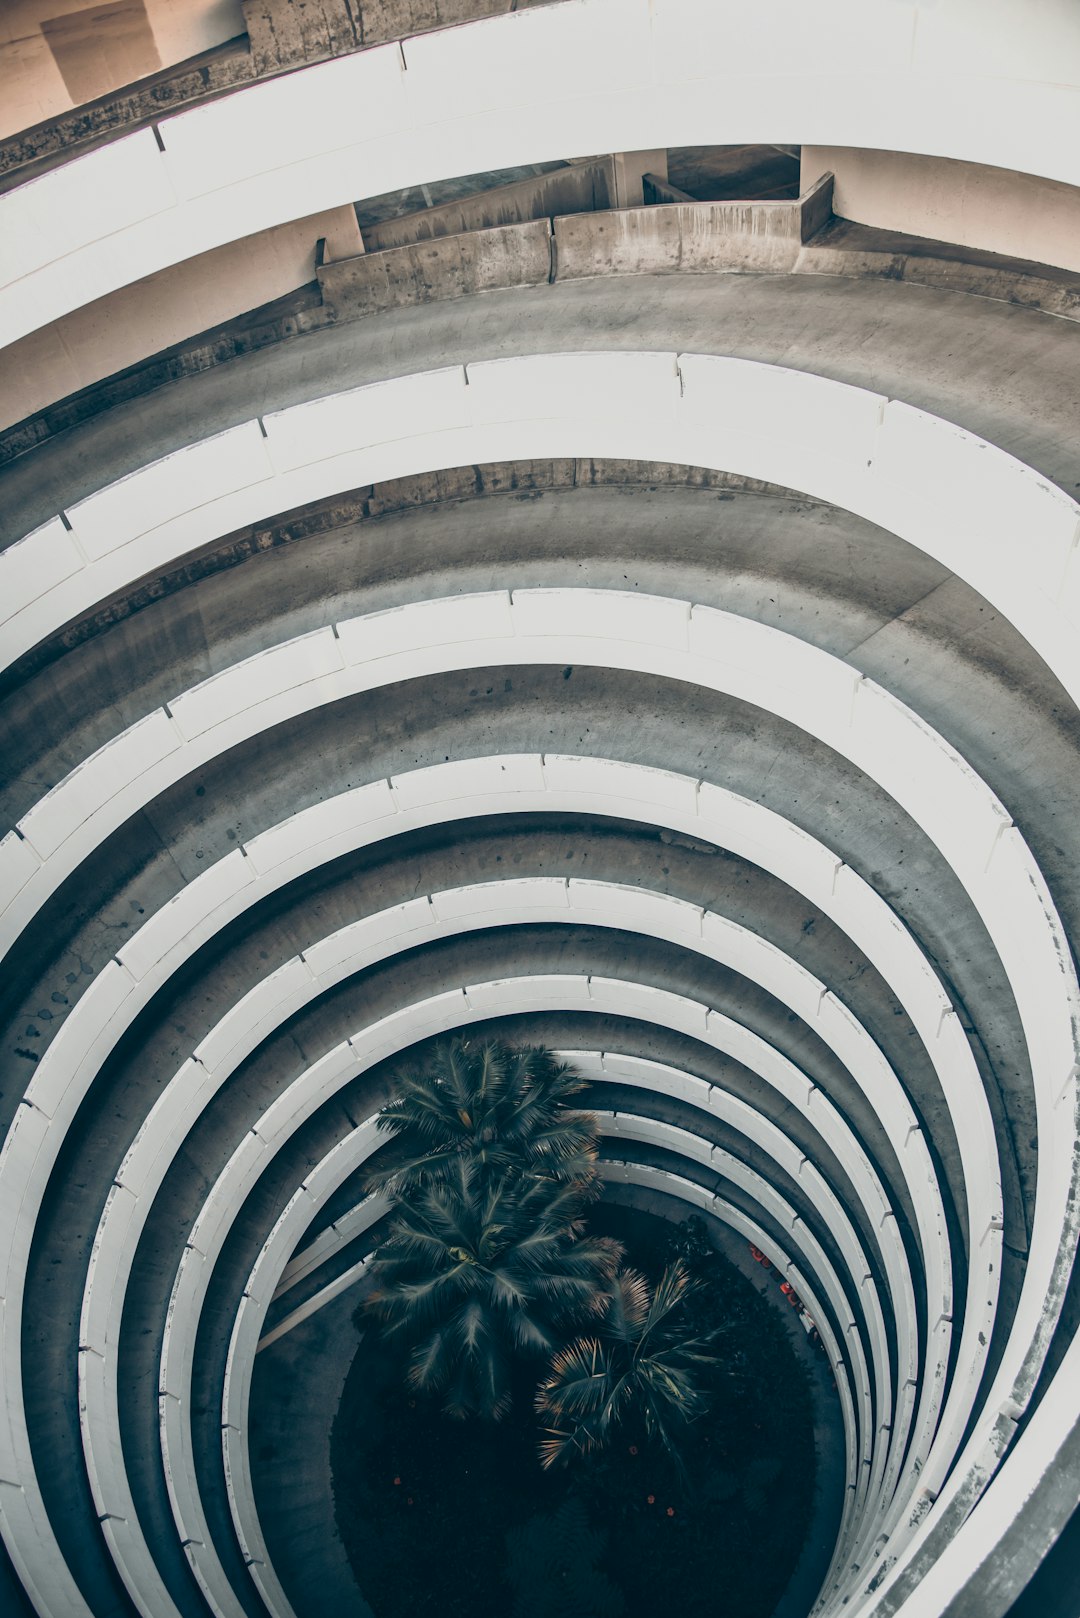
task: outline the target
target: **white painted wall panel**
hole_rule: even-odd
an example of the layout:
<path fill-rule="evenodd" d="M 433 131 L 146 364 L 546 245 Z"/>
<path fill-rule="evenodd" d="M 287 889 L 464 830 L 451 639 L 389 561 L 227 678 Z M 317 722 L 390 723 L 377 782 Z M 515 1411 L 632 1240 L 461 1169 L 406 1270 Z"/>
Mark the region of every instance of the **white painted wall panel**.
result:
<path fill-rule="evenodd" d="M 404 114 L 401 61 L 397 45 L 391 44 L 319 64 L 251 87 L 245 91 L 178 114 L 163 121 L 165 149 L 163 165 L 178 196 L 189 198 L 233 187 L 248 176 L 287 168 L 308 158 L 349 146 L 375 129 L 400 125 Z"/>
<path fill-rule="evenodd" d="M 99 239 L 108 237 L 172 205 L 174 198 L 162 170 L 158 148 L 152 130 L 146 128 L 109 143 L 91 153 L 73 158 L 42 176 L 24 183 L 4 198 L 0 236 L 0 276 L 4 284 L 13 283 Z"/>
<path fill-rule="evenodd" d="M 14 909 L 18 897 L 41 866 L 41 861 L 30 843 L 12 829 L 0 841 L 0 910 L 5 915 Z"/>
<path fill-rule="evenodd" d="M 649 1022 L 657 1020 L 699 1039 L 706 1034 L 708 1009 L 698 1001 L 639 983 L 627 983 L 621 980 L 602 976 L 592 976 L 589 980 L 590 998 L 598 1009 Z"/>
<path fill-rule="evenodd" d="M 65 842 L 72 838 L 81 852 L 89 853 L 105 835 L 104 819 L 111 830 L 146 802 L 147 776 L 151 777 L 155 766 L 179 749 L 182 741 L 163 709 L 156 709 L 115 737 L 81 763 L 29 810 L 20 823 L 20 830 L 43 861 L 53 857 Z"/>
<path fill-rule="evenodd" d="M 55 517 L 0 553 L 0 627 L 4 626 L 32 603 L 47 595 L 83 568 L 84 560 L 71 534 L 59 517 Z"/>
<path fill-rule="evenodd" d="M 526 588 L 513 591 L 512 626 L 514 634 L 554 638 L 579 635 L 587 638 L 604 637 L 682 650 L 688 646 L 689 602 L 647 594 L 620 593 L 617 612 L 611 613 L 613 602 L 611 591 Z"/>
<path fill-rule="evenodd" d="M 271 713 L 279 712 L 283 704 L 272 705 L 274 698 L 288 697 L 314 682 L 319 692 L 335 690 L 333 681 L 326 679 L 342 670 L 342 657 L 332 628 L 326 627 L 274 646 L 199 683 L 170 703 L 170 710 L 182 735 L 190 741 L 216 728 L 226 732 L 236 729 L 241 736 L 249 727 L 243 723 L 244 711 L 265 704 Z M 312 705 L 310 692 L 304 705 Z"/>
<path fill-rule="evenodd" d="M 293 957 L 254 986 L 231 1007 L 229 1011 L 195 1048 L 194 1056 L 208 1072 L 216 1075 L 219 1068 L 234 1069 L 267 1034 L 307 1001 L 314 989 L 313 972 L 300 957 Z"/>
<path fill-rule="evenodd" d="M 380 958 L 394 945 L 407 948 L 434 931 L 434 912 L 427 897 L 423 896 L 371 916 L 367 916 L 321 940 L 304 952 L 308 967 L 321 988 L 331 985 Z"/>
<path fill-rule="evenodd" d="M 375 781 L 310 807 L 269 828 L 244 845 L 244 850 L 253 872 L 260 877 L 277 870 L 285 881 L 291 864 L 297 873 L 310 868 L 313 858 L 320 864 L 359 845 L 364 838 L 357 828 L 369 829 L 370 837 L 382 836 L 386 821 L 395 818 L 398 813 L 388 781 Z"/>
<path fill-rule="evenodd" d="M 569 911 L 570 903 L 567 880 L 561 877 L 529 877 L 478 883 L 463 887 L 440 890 L 431 895 L 430 903 L 433 913 L 442 923 L 463 922 L 467 925 L 473 918 L 501 914 L 507 919 L 538 913 L 550 915 Z"/>
<path fill-rule="evenodd" d="M 132 537 L 165 525 L 195 510 L 270 477 L 271 472 L 258 422 L 248 422 L 180 449 L 123 478 L 72 506 L 67 514 L 76 537 L 90 561 L 96 560 L 128 543 Z"/>
<path fill-rule="evenodd" d="M 538 354 L 469 363 L 467 369 L 469 422 L 476 427 L 515 420 L 548 419 L 562 423 L 582 418 L 598 429 L 618 418 L 634 419 L 644 412 L 656 419 L 673 419 L 680 392 L 675 355 L 669 352 L 617 351 L 613 352 Z"/>
<path fill-rule="evenodd" d="M 543 770 L 544 783 L 550 795 L 586 795 L 601 804 L 605 799 L 624 806 L 624 812 L 632 814 L 635 808 L 648 805 L 655 809 L 669 809 L 682 815 L 694 816 L 697 805 L 697 784 L 689 778 L 665 770 L 608 759 L 580 758 L 554 754 L 544 755 Z"/>
<path fill-rule="evenodd" d="M 393 776 L 393 796 L 401 809 L 411 809 L 436 803 L 444 804 L 455 799 L 495 799 L 499 793 L 543 790 L 545 783 L 539 756 L 530 754 L 497 756 L 454 761 Z"/>
<path fill-rule="evenodd" d="M 419 437 L 468 424 L 465 372 L 459 365 L 370 384 L 272 413 L 263 418 L 268 456 L 275 470 L 285 472 L 351 452 L 358 448 Z"/>
<path fill-rule="evenodd" d="M 340 640 L 342 654 L 347 664 L 361 666 L 394 658 L 414 667 L 418 661 L 414 654 L 435 647 L 509 637 L 515 632 L 508 591 L 493 591 L 444 598 L 406 606 L 392 608 L 338 622 L 335 627 Z M 387 676 L 380 671 L 379 679 Z"/>
<path fill-rule="evenodd" d="M 189 883 L 143 924 L 137 933 L 122 946 L 117 957 L 137 980 L 153 972 L 158 976 L 170 969 L 176 957 L 191 952 L 213 932 L 215 909 L 227 904 L 253 882 L 256 873 L 238 848 Z"/>

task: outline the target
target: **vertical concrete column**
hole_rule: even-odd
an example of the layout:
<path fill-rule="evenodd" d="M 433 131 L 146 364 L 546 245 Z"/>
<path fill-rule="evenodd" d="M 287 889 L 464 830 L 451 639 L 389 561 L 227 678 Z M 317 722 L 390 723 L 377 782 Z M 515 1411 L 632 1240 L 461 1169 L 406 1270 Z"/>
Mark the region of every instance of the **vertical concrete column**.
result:
<path fill-rule="evenodd" d="M 327 225 L 320 262 L 332 263 L 339 260 L 352 258 L 365 253 L 366 249 L 357 219 L 356 209 L 351 203 L 327 212 L 324 218 Z"/>
<path fill-rule="evenodd" d="M 651 173 L 666 181 L 668 174 L 667 148 L 612 154 L 617 208 L 642 206 L 644 201 L 642 178 L 644 174 Z"/>

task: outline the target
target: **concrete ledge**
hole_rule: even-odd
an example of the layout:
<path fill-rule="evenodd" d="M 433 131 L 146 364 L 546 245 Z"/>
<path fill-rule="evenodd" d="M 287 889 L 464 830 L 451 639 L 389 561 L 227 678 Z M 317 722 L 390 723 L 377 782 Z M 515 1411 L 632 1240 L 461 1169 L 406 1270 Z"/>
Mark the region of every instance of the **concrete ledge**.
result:
<path fill-rule="evenodd" d="M 547 284 L 551 278 L 552 232 L 550 220 L 543 218 L 520 224 L 493 227 L 459 235 L 450 235 L 337 261 L 316 268 L 327 316 L 333 320 L 351 319 L 402 306 L 456 298 L 495 288 Z"/>
<path fill-rule="evenodd" d="M 501 224 L 481 233 L 491 239 L 474 243 L 469 236 L 438 239 L 459 244 L 429 255 L 393 249 L 317 265 L 317 280 L 293 294 L 140 361 L 0 430 L 0 465 L 64 430 L 129 399 L 241 355 L 334 324 L 364 318 L 401 306 L 460 298 L 472 292 L 590 278 L 613 273 L 802 274 L 905 281 L 1017 305 L 1080 321 L 1080 277 L 1045 266 L 1005 259 L 832 220 L 827 208 L 832 177 L 826 176 L 797 202 L 772 204 L 688 203 L 681 213 L 650 207 L 551 219 L 546 266 L 535 221 Z M 766 232 L 756 211 L 777 209 L 775 224 Z M 705 227 L 711 210 L 725 210 L 713 218 L 722 229 L 713 237 Z M 795 250 L 785 233 L 798 225 L 801 250 Z"/>
<path fill-rule="evenodd" d="M 558 218 L 554 221 L 558 279 L 570 280 L 613 274 L 672 272 L 693 273 L 753 271 L 789 273 L 794 269 L 800 245 L 798 203 L 692 202 L 655 205 L 625 210 Z"/>
<path fill-rule="evenodd" d="M 48 561 L 57 540 L 52 522 L 0 553 L 8 656 L 13 659 L 130 581 L 168 565 L 235 527 L 340 491 L 411 473 L 492 460 L 586 454 L 698 464 L 765 480 L 841 505 L 926 550 L 1000 608 L 1072 692 L 1080 692 L 1080 567 L 1072 564 L 1079 519 L 1076 503 L 1021 462 L 950 423 L 897 401 L 810 374 L 723 356 L 618 352 L 517 357 L 421 373 L 334 394 L 242 424 L 148 465 L 75 504 L 65 517 L 88 561 L 74 572 L 66 552 L 60 574 Z M 1012 539 L 1020 527 L 1030 539 L 1021 561 Z M 41 560 L 51 587 L 41 591 Z"/>
<path fill-rule="evenodd" d="M 499 226 L 518 226 L 542 219 L 612 208 L 617 204 L 613 157 L 605 156 L 566 165 L 412 213 L 363 226 L 364 250 L 374 253 L 434 239 L 490 229 Z"/>
<path fill-rule="evenodd" d="M 1080 274 L 1030 262 L 855 224 L 841 218 L 825 218 L 813 239 L 807 239 L 793 266 L 793 273 L 904 281 L 1013 304 L 1071 320 L 1080 320 Z"/>

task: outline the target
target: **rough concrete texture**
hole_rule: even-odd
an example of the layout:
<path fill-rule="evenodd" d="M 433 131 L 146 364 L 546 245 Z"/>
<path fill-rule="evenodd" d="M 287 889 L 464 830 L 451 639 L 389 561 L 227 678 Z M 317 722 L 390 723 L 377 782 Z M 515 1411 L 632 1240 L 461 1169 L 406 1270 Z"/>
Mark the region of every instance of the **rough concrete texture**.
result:
<path fill-rule="evenodd" d="M 1006 302 L 1072 319 L 1080 318 L 1080 290 L 1075 276 L 1048 268 L 829 219 L 830 176 L 826 176 L 800 199 L 782 204 L 689 203 L 681 207 L 653 207 L 550 218 L 547 262 L 540 250 L 537 220 L 482 229 L 483 221 L 518 207 L 489 206 L 481 196 L 473 213 L 480 234 L 451 237 L 441 251 L 384 249 L 359 259 L 329 257 L 312 286 L 150 358 L 30 416 L 0 434 L 0 466 L 68 426 L 171 381 L 300 334 L 395 307 L 458 298 L 472 292 L 623 273 L 698 274 L 788 274 L 896 280 Z M 426 240 L 444 204 L 422 209 L 423 197 L 414 197 L 403 215 L 391 210 L 365 231 L 393 230 Z M 139 283 L 130 296 L 141 297 L 148 283 Z M 447 205 L 446 221 L 460 209 Z M 533 196 L 531 178 L 522 195 Z M 209 268 L 210 255 L 195 264 Z M 128 292 L 114 295 L 121 305 Z"/>
<path fill-rule="evenodd" d="M 1010 323 L 993 304 L 1009 303 L 1012 323 L 1026 311 L 1069 315 L 1075 308 L 1075 293 L 1068 287 L 1009 267 L 922 256 L 892 237 L 876 252 L 861 229 L 854 247 L 836 252 L 826 238 L 819 258 L 816 242 L 802 248 L 792 271 L 764 280 L 756 273 L 737 275 L 740 258 L 759 250 L 740 235 L 711 243 L 712 265 L 691 277 L 669 273 L 678 267 L 678 242 L 670 237 L 664 252 L 666 274 L 616 276 L 592 273 L 599 260 L 590 250 L 580 262 L 589 273 L 578 292 L 572 279 L 560 271 L 559 248 L 555 242 L 554 269 L 563 294 L 553 301 L 545 283 L 552 277 L 533 262 L 540 284 L 510 291 L 507 296 L 523 299 L 519 307 L 483 302 L 453 318 L 433 351 L 477 360 L 499 354 L 590 347 L 618 332 L 620 345 L 715 353 L 725 348 L 717 333 L 732 333 L 733 349 L 744 356 L 776 362 L 777 354 L 805 352 L 805 359 L 783 361 L 872 388 L 890 345 L 897 346 L 904 331 L 913 356 L 926 356 L 926 376 L 917 358 L 904 366 L 904 397 L 953 421 L 964 419 L 967 408 L 975 411 L 974 431 L 1024 457 L 1010 437 L 1009 418 L 996 409 L 999 386 L 993 376 L 1008 369 L 995 358 L 999 340 L 1024 352 L 1029 338 L 1048 357 L 1056 344 L 1055 325 L 1035 324 L 1009 335 Z M 0 440 L 0 464 L 116 404 L 128 404 L 137 418 L 142 411 L 141 397 L 164 382 L 219 367 L 223 359 L 236 359 L 286 341 L 287 348 L 272 369 L 293 380 L 293 393 L 282 404 L 316 396 L 334 386 L 334 377 L 307 392 L 298 382 L 323 364 L 321 342 L 338 352 L 338 375 L 351 375 L 351 385 L 393 374 L 392 363 L 369 364 L 365 353 L 382 345 L 376 332 L 348 334 L 334 321 L 334 336 L 319 338 L 318 332 L 329 323 L 329 311 L 303 293 L 284 310 L 270 309 L 162 358 L 18 426 Z M 484 250 L 465 245 L 431 256 L 432 269 L 450 272 L 437 286 L 425 285 L 418 292 L 424 304 L 456 299 L 465 275 L 481 274 Z M 948 378 L 954 316 L 966 365 L 975 368 L 978 387 L 968 407 L 960 381 Z M 1074 409 L 1075 390 L 1056 352 L 1049 361 L 1051 408 Z M 594 242 L 600 257 L 610 259 L 610 244 L 595 235 L 613 215 L 575 215 L 563 226 Z M 416 369 L 424 369 L 431 346 L 422 333 L 434 316 L 411 321 L 404 306 L 399 340 L 418 342 Z M 527 273 L 500 237 L 500 249 L 487 260 L 482 273 L 491 278 L 504 263 L 515 273 Z M 870 348 L 878 348 L 875 308 L 880 300 L 884 324 L 880 337 L 887 349 L 863 361 L 867 342 L 859 331 L 874 332 Z M 394 299 L 416 291 L 412 257 L 405 257 Z M 377 270 L 366 264 L 355 271 L 359 286 L 375 285 L 377 296 L 385 296 Z M 911 282 L 906 294 L 857 289 L 860 282 L 883 282 Z M 193 417 L 180 408 L 172 412 L 183 443 L 194 439 Z M 628 231 L 648 228 L 657 244 L 672 227 L 645 222 L 618 226 L 622 240 Z M 14 506 L 10 524 L 0 520 L 0 535 L 5 544 L 35 524 L 15 529 L 19 506 Z M 767 335 L 768 303 L 778 311 L 787 305 L 775 342 Z M 1003 395 L 1025 387 L 1018 358 Z M 1056 471 L 1042 467 L 1068 490 L 1078 484 L 1064 466 Z M 222 380 L 219 395 L 242 398 L 244 383 Z M 294 361 L 287 340 L 305 336 L 303 366 Z M 505 323 L 513 339 L 492 343 L 492 335 Z M 567 341 L 561 336 L 563 306 L 570 311 Z M 1036 419 L 1044 413 L 1046 400 L 1035 406 L 1036 388 L 1030 388 Z M 821 333 L 812 325 L 818 311 L 826 311 Z M 536 231 L 536 221 L 504 231 Z M 800 330 L 799 308 L 805 307 L 809 322 Z M 1036 454 L 1035 440 L 1028 435 L 1022 441 Z M 643 209 L 642 215 L 660 215 L 665 209 Z M 1069 430 L 1061 428 L 1062 448 L 1069 440 Z M 939 380 L 941 387 L 928 388 L 928 376 Z M 234 411 L 230 421 L 244 418 L 244 411 Z M 207 395 L 216 396 L 220 388 L 207 386 Z M 42 520 L 53 514 L 44 502 Z"/>
<path fill-rule="evenodd" d="M 326 312 L 331 320 L 338 322 L 428 301 L 465 297 L 473 293 L 509 286 L 537 286 L 550 280 L 552 257 L 551 224 L 545 217 L 523 225 L 493 227 L 468 234 L 445 236 L 320 266 L 317 273 Z"/>
<path fill-rule="evenodd" d="M 151 123 L 156 119 L 248 83 L 255 75 L 246 39 L 241 38 L 208 52 L 204 57 L 165 70 L 138 84 L 79 107 L 0 142 L 0 193 L 47 170 L 76 151 L 84 151 Z"/>
<path fill-rule="evenodd" d="M 514 0 L 242 0 L 255 70 L 259 75 L 310 61 L 345 54 L 362 47 L 517 9 Z"/>
<path fill-rule="evenodd" d="M 612 158 L 604 157 L 559 167 L 539 175 L 530 175 L 508 184 L 485 189 L 460 200 L 447 201 L 400 217 L 389 218 L 364 228 L 364 245 L 369 253 L 502 225 L 523 224 L 529 220 L 550 219 L 554 216 L 596 211 L 614 207 L 615 195 Z"/>
<path fill-rule="evenodd" d="M 357 1338 L 351 1317 L 358 1298 L 350 1290 L 258 1357 L 253 1402 L 260 1415 L 254 1454 L 259 1512 L 268 1535 L 279 1551 L 276 1568 L 295 1607 L 309 1618 L 336 1618 L 347 1612 L 358 1618 L 373 1618 L 355 1581 L 336 1530 L 329 1467 L 330 1435 L 345 1379 L 356 1351 Z"/>

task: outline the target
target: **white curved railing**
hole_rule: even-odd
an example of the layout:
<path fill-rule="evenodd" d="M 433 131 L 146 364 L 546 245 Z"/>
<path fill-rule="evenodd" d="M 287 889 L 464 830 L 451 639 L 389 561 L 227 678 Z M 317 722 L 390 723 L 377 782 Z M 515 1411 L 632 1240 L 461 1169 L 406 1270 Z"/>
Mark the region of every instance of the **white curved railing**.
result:
<path fill-rule="evenodd" d="M 93 828 L 98 815 L 108 829 L 137 804 L 204 762 L 210 745 L 220 750 L 308 704 L 402 677 L 418 663 L 428 673 L 462 661 L 587 663 L 640 668 L 724 690 L 805 727 L 865 768 L 913 813 L 955 867 L 967 862 L 969 891 L 982 914 L 1009 914 L 1014 959 L 1059 964 L 1063 934 L 1031 898 L 1039 873 L 1021 841 L 1017 863 L 994 854 L 1009 816 L 983 783 L 932 730 L 848 665 L 775 629 L 683 602 L 614 592 L 529 590 L 431 602 L 349 621 L 254 656 L 176 699 L 108 745 L 59 785 L 19 825 L 24 839 L 61 858 L 61 873 L 104 833 Z M 947 1057 L 935 1063 L 960 1141 L 973 1228 L 989 1233 L 970 1269 L 962 1365 L 969 1365 L 974 1343 L 987 1344 L 993 1309 L 1001 1211 L 993 1129 L 977 1070 L 957 1024 Z M 117 748 L 143 748 L 149 722 L 172 741 L 171 753 L 151 747 L 152 770 L 133 777 L 117 760 Z M 944 1012 L 941 1007 L 933 1024 L 915 1020 L 933 1060 Z M 901 1109 L 896 1128 L 902 1138 L 915 1120 Z M 108 794 L 124 778 L 129 787 L 95 805 L 95 791 Z M 28 906 L 38 896 L 29 882 L 23 891 Z M 177 742 L 174 727 L 191 739 Z M 1004 872 L 1006 897 L 997 893 Z M 41 866 L 42 885 L 52 863 Z M 63 834 L 76 816 L 76 831 Z"/>
<path fill-rule="evenodd" d="M 260 1252 L 243 1293 L 231 1336 L 222 1405 L 223 1450 L 228 1494 L 234 1525 L 248 1565 L 273 1618 L 290 1618 L 291 1608 L 277 1579 L 259 1521 L 251 1479 L 247 1431 L 251 1370 L 262 1318 L 289 1259 L 289 1253 L 316 1211 L 299 1204 L 299 1192 L 282 1214 Z M 853 1439 L 854 1415 L 844 1360 L 812 1287 L 782 1249 L 757 1224 L 697 1183 L 665 1170 L 605 1159 L 600 1164 L 601 1177 L 610 1182 L 643 1184 L 661 1189 L 738 1228 L 770 1258 L 780 1273 L 790 1276 L 800 1296 L 817 1315 L 815 1323 L 836 1382 L 844 1426 L 848 1481 L 839 1540 L 843 1542 L 854 1493 L 855 1450 Z M 336 1146 L 304 1183 L 306 1190 L 324 1200 L 358 1167 L 367 1147 L 364 1124 Z"/>
<path fill-rule="evenodd" d="M 357 971 L 393 953 L 473 928 L 541 921 L 620 927 L 650 936 L 670 938 L 756 981 L 792 1008 L 824 1008 L 813 1026 L 841 1061 L 858 1063 L 860 1087 L 876 1095 L 896 1084 L 873 1042 L 838 1004 L 838 1020 L 827 1010 L 824 986 L 757 936 L 716 916 L 710 928 L 698 907 L 651 892 L 605 883 L 528 879 L 439 892 L 366 918 L 312 944 L 253 989 L 213 1028 L 162 1093 L 123 1160 L 95 1238 L 84 1294 L 79 1340 L 84 1344 L 81 1408 L 85 1455 L 100 1516 L 135 1525 L 136 1511 L 122 1464 L 118 1465 L 120 1424 L 116 1343 L 110 1340 L 110 1323 L 122 1318 L 124 1294 L 138 1242 L 170 1163 L 203 1110 L 243 1057 L 318 994 Z M 918 1429 L 906 1462 L 909 1475 L 922 1469 L 934 1430 L 948 1359 L 951 1304 L 945 1248 L 927 1268 L 926 1317 L 940 1323 L 921 1367 L 914 1334 L 915 1302 L 904 1249 L 884 1191 L 868 1159 L 830 1102 L 766 1042 L 716 1012 L 709 1013 L 712 1042 L 757 1074 L 788 1103 L 806 1112 L 852 1182 L 883 1259 L 897 1331 L 899 1406 L 891 1421 L 890 1460 L 882 1489 L 891 1496 L 911 1424 L 917 1373 L 923 1372 Z M 786 1165 L 853 1250 L 857 1239 L 830 1188 L 802 1153 Z M 117 1538 L 117 1554 L 146 1604 L 148 1553 L 140 1541 L 131 1557 Z M 944 1226 L 936 1186 L 930 1196 L 930 1225 Z M 973 1389 L 980 1368 L 959 1366 L 957 1375 Z M 921 1175 L 909 1191 L 914 1201 L 925 1196 Z M 892 1145 L 903 1154 L 910 1129 Z"/>
<path fill-rule="evenodd" d="M 18 1329 L 25 1259 L 51 1163 L 104 1054 L 154 992 L 197 947 L 250 903 L 323 860 L 382 837 L 438 820 L 535 808 L 603 813 L 618 818 L 649 819 L 742 853 L 804 891 L 864 948 L 901 978 L 895 992 L 948 1042 L 956 1035 L 938 982 L 888 908 L 859 878 L 819 844 L 760 806 L 669 773 L 603 760 L 578 760 L 524 756 L 440 766 L 348 793 L 295 816 L 207 871 L 139 929 L 76 1005 L 38 1069 L 38 1101 L 21 1109 L 0 1157 L 0 1198 L 11 1213 L 12 1244 L 0 1253 L 6 1291 L 5 1336 L 4 1467 L 19 1475 L 23 1487 L 5 1505 L 5 1530 L 24 1547 L 33 1544 L 32 1532 L 48 1547 L 50 1533 L 38 1489 L 22 1411 Z M 921 1232 L 928 1263 L 936 1252 L 934 1230 Z M 909 1135 L 907 1153 L 926 1151 L 918 1131 Z M 67 1572 L 54 1548 L 44 1565 Z"/>
<path fill-rule="evenodd" d="M 1057 1099 L 1056 1090 L 1056 1086 L 1047 1087 L 1042 1085 L 1040 1088 L 1041 1102 L 1041 1110 L 1043 1110 L 1043 1119 L 1045 1122 L 1048 1117 L 1048 1107 L 1052 1107 Z M 1045 1286 L 1048 1281 L 1048 1277 L 1049 1273 L 1046 1269 L 1046 1261 L 1051 1253 L 1051 1243 L 1048 1241 L 1040 1241 L 1036 1246 L 1044 1257 L 1043 1268 L 1043 1282 Z M 1064 1087 L 1062 1085 L 1062 1095 L 1069 1095 L 1072 1072 L 1072 1064 L 1065 1071 Z M 1002 843 L 1011 843 L 1016 840 L 1012 836 L 1012 828 L 1005 827 L 1001 839 Z M 1043 892 L 1038 895 L 1038 899 L 1051 914 L 1053 913 Z M 1031 1285 L 1028 1289 L 1028 1302 L 1035 1296 L 1036 1290 L 1036 1285 L 1035 1281 L 1031 1281 Z M 26 860 L 26 854 L 22 850 L 18 857 L 20 862 Z M 1063 1182 L 1059 1179 L 1059 1192 L 1061 1192 Z M 1030 1019 L 1025 1019 L 1028 1024 L 1028 1029 L 1030 1029 Z M 483 367 L 473 367 L 473 372 L 477 369 L 483 369 Z M 1046 1179 L 1040 1182 L 1046 1187 Z M 996 851 L 994 851 L 994 859 L 997 859 Z M 767 367 L 759 367 L 759 369 L 767 369 Z M 853 392 L 853 390 L 847 390 L 847 392 Z M 1002 458 L 1002 460 L 1007 460 L 1007 458 Z M 1067 555 L 1067 549 L 1064 554 Z M 1072 1028 L 1069 1033 L 1072 1034 Z M 1030 1376 L 1027 1381 L 1030 1382 Z"/>
<path fill-rule="evenodd" d="M 352 389 L 248 421 L 142 467 L 84 499 L 0 554 L 5 655 L 11 660 L 141 576 L 160 571 L 234 529 L 352 488 L 461 465 L 552 457 L 608 457 L 687 464 L 760 478 L 843 507 L 922 549 L 985 596 L 1039 653 L 1075 698 L 1080 691 L 1080 506 L 1030 467 L 954 424 L 896 400 L 813 374 L 752 361 L 705 354 L 595 352 L 533 355 L 458 365 Z"/>
<path fill-rule="evenodd" d="M 227 242 L 361 198 L 446 178 L 587 153 L 769 141 L 910 151 L 992 165 L 1079 184 L 1080 165 L 1073 136 L 1080 117 L 1080 26 L 1066 0 L 1046 0 L 1034 29 L 1017 12 L 997 7 L 993 28 L 954 12 L 914 11 L 878 0 L 759 1 L 753 8 L 710 0 L 576 0 L 386 44 L 242 89 L 81 156 L 0 198 L 0 344 L 7 343 L 115 289 Z"/>
<path fill-rule="evenodd" d="M 238 1147 L 206 1198 L 189 1238 L 174 1285 L 167 1332 L 162 1351 L 162 1386 L 177 1403 L 177 1419 L 162 1439 L 167 1473 L 188 1485 L 194 1473 L 189 1422 L 190 1376 L 196 1330 L 212 1268 L 230 1229 L 234 1214 L 272 1156 L 323 1102 L 362 1071 L 425 1037 L 480 1018 L 532 1008 L 569 1006 L 636 1015 L 629 1007 L 647 1002 L 651 1020 L 669 1026 L 704 1025 L 706 1008 L 667 992 L 605 980 L 563 976 L 545 976 L 480 984 L 420 1001 L 370 1025 L 316 1063 L 275 1101 Z M 849 1359 L 859 1396 L 862 1455 L 858 1493 L 860 1500 L 868 1496 L 866 1477 L 881 1447 L 872 1426 L 873 1395 L 855 1323 L 845 1291 L 812 1233 L 760 1183 L 760 1189 L 768 1196 L 792 1242 L 804 1251 L 847 1335 Z M 178 1530 L 202 1569 L 204 1587 L 227 1588 L 197 1491 L 179 1502 Z M 881 1365 L 874 1363 L 874 1380 L 880 1387 Z M 214 1610 L 232 1618 L 225 1602 Z M 671 1134 L 676 1149 L 682 1131 Z"/>

